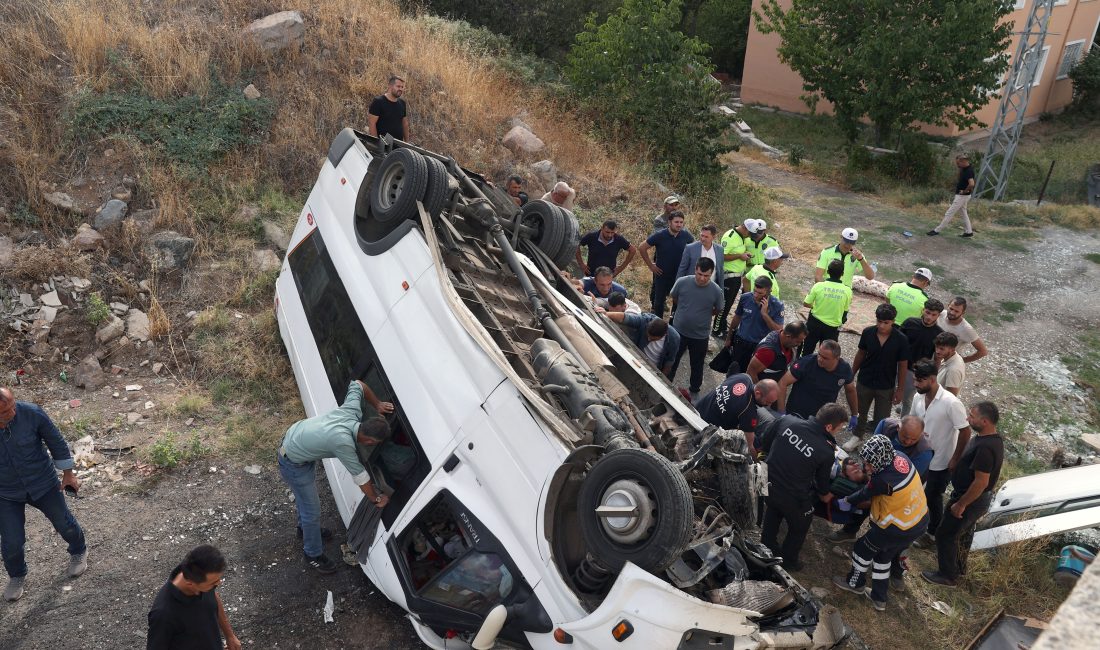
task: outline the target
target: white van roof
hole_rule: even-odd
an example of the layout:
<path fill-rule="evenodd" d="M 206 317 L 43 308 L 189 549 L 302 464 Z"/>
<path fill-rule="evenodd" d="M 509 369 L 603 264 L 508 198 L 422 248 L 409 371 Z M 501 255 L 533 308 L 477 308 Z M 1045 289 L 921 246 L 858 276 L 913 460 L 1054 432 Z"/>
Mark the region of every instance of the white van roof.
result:
<path fill-rule="evenodd" d="M 1030 475 L 1007 480 L 997 492 L 989 509 L 990 513 L 1009 511 L 1078 499 L 1100 494 L 1100 464 L 1093 464 Z"/>

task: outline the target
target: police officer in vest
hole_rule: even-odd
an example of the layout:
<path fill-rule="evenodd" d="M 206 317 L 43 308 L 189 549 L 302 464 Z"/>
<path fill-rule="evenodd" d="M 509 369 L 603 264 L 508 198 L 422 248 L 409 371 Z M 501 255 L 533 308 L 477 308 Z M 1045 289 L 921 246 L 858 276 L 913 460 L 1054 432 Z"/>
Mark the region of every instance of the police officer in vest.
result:
<path fill-rule="evenodd" d="M 891 285 L 887 291 L 887 301 L 897 309 L 896 323 L 904 323 L 908 318 L 921 316 L 928 297 L 926 290 L 932 281 L 932 274 L 930 270 L 922 267 L 915 271 L 910 282 L 898 282 Z"/>
<path fill-rule="evenodd" d="M 852 552 L 852 568 L 846 577 L 834 576 L 833 583 L 841 589 L 857 594 L 866 594 L 877 611 L 885 611 L 889 586 L 904 589 L 903 568 L 900 559 L 905 550 L 928 529 L 929 513 L 922 483 L 914 465 L 904 453 L 897 451 L 886 435 L 876 434 L 869 438 L 860 449 L 859 456 L 871 478 L 863 489 L 838 501 L 838 507 L 844 511 L 869 500 L 871 525 L 867 533 L 856 542 Z M 867 572 L 871 573 L 871 591 L 866 591 Z"/>
<path fill-rule="evenodd" d="M 773 421 L 763 433 L 761 447 L 767 455 L 768 475 L 768 493 L 765 498 L 766 510 L 762 521 L 761 542 L 776 555 L 782 557 L 782 566 L 789 570 L 801 570 L 799 555 L 812 521 L 815 497 L 827 502 L 832 499 L 829 488 L 836 444 L 834 435 L 847 427 L 849 416 L 846 408 L 831 402 L 821 407 L 815 416 L 805 420 L 794 415 L 785 415 Z M 787 523 L 787 535 L 782 544 L 778 542 L 779 525 L 784 519 Z"/>
<path fill-rule="evenodd" d="M 750 361 L 746 372 L 754 382 L 764 379 L 772 379 L 777 381 L 783 377 L 789 366 L 796 358 L 796 351 L 802 344 L 806 338 L 807 332 L 805 325 L 800 322 L 792 322 L 784 325 L 782 330 L 769 332 L 758 345 Z"/>

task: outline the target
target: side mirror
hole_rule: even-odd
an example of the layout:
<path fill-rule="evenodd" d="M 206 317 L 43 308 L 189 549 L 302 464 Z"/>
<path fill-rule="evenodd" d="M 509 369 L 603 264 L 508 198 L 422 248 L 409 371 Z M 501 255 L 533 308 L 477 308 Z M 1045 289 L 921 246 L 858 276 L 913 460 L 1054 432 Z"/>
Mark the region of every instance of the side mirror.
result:
<path fill-rule="evenodd" d="M 487 615 L 481 627 L 470 644 L 476 650 L 491 650 L 495 643 L 496 639 L 503 627 L 508 617 L 506 606 L 497 604 Z"/>

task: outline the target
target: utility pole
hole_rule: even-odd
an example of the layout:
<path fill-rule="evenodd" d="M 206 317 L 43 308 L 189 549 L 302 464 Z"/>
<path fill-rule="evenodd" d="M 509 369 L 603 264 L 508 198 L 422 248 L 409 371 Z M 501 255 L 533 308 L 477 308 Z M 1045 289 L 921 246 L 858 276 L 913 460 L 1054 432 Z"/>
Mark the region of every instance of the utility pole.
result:
<path fill-rule="evenodd" d="M 991 195 L 994 200 L 1002 200 L 1014 160 L 1036 72 L 1041 61 L 1049 20 L 1055 0 L 1033 0 L 1024 31 L 1021 32 L 1013 63 L 1008 73 L 999 108 L 978 173 L 974 195 L 980 197 Z"/>

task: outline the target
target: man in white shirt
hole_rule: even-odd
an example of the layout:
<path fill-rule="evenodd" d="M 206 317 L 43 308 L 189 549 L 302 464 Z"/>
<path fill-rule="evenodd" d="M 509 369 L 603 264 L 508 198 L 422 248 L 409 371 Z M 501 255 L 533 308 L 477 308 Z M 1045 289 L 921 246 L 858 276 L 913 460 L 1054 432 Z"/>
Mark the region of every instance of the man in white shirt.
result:
<path fill-rule="evenodd" d="M 971 432 L 965 406 L 955 395 L 938 385 L 936 365 L 928 360 L 920 360 L 913 367 L 915 388 L 918 394 L 912 405 L 911 414 L 922 418 L 925 424 L 925 430 L 934 453 L 926 475 L 925 490 L 930 516 L 928 535 L 934 537 L 935 531 L 943 517 L 942 497 L 950 481 L 950 475 L 971 437 Z"/>
<path fill-rule="evenodd" d="M 948 332 L 941 332 L 934 339 L 936 361 L 938 365 L 937 382 L 940 387 L 959 397 L 966 374 L 965 363 L 956 351 L 958 339 L 955 334 Z"/>
<path fill-rule="evenodd" d="M 989 351 L 976 331 L 964 317 L 967 306 L 967 300 L 961 296 L 956 296 L 941 314 L 937 322 L 938 326 L 945 332 L 951 332 L 957 336 L 959 344 L 971 344 L 974 349 L 973 353 L 962 358 L 965 363 L 971 363 L 988 355 Z"/>

